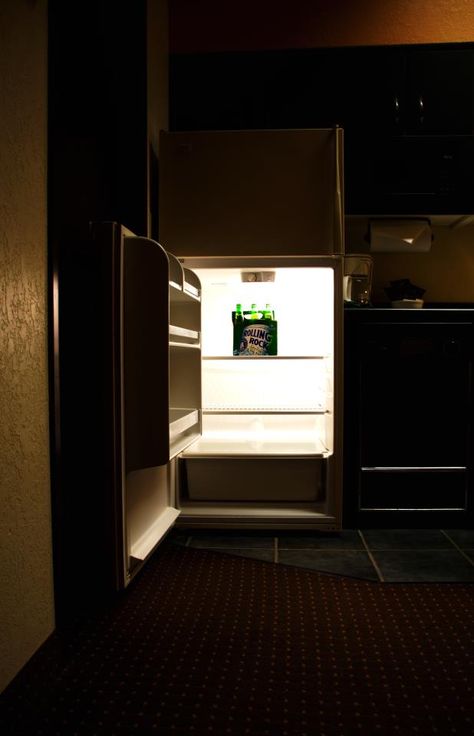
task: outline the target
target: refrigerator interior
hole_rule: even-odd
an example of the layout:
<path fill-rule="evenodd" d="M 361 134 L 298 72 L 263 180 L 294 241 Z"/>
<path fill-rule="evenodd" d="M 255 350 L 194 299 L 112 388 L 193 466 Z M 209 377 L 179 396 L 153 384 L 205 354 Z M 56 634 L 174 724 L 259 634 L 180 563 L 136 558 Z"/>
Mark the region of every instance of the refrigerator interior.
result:
<path fill-rule="evenodd" d="M 311 265 L 285 265 L 259 269 L 255 266 L 192 268 L 201 283 L 201 325 L 202 435 L 183 450 L 179 462 L 179 502 L 182 521 L 247 519 L 260 520 L 318 516 L 328 521 L 328 489 L 331 484 L 330 459 L 334 452 L 334 388 L 335 282 L 334 267 L 328 258 L 324 265 L 314 258 Z M 278 324 L 278 356 L 233 356 L 232 312 L 238 302 L 246 309 L 254 302 L 259 307 L 270 304 Z"/>

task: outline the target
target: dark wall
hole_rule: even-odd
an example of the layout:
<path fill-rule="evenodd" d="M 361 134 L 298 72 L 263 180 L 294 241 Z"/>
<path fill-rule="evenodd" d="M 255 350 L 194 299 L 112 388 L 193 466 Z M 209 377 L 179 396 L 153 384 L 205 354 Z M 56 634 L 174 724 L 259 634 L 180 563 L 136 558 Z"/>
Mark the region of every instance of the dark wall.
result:
<path fill-rule="evenodd" d="M 146 1 L 142 0 L 127 5 L 106 0 L 78 2 L 72 10 L 69 4 L 54 0 L 50 2 L 49 17 L 49 214 L 51 232 L 56 235 L 62 225 L 93 219 L 119 219 L 136 232 L 147 233 L 147 188 L 146 41 Z"/>

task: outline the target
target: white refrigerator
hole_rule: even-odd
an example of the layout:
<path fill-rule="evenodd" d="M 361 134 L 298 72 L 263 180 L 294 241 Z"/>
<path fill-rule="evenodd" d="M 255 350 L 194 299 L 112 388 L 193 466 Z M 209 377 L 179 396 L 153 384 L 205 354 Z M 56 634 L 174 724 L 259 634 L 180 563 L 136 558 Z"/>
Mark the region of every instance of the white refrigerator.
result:
<path fill-rule="evenodd" d="M 93 491 L 86 491 L 84 479 L 77 484 L 76 493 L 99 493 L 107 532 L 109 568 L 116 590 L 125 587 L 174 524 L 185 528 L 340 530 L 342 507 L 342 401 L 343 231 L 342 130 L 165 133 L 160 139 L 160 243 L 135 235 L 118 223 L 96 223 L 72 252 L 70 284 L 69 300 L 76 322 L 68 326 L 83 338 L 70 342 L 70 367 L 75 364 L 74 411 L 100 465 Z M 233 355 L 233 312 L 238 302 L 244 306 L 271 304 L 277 324 L 278 355 Z M 81 286 L 89 308 L 75 310 Z"/>

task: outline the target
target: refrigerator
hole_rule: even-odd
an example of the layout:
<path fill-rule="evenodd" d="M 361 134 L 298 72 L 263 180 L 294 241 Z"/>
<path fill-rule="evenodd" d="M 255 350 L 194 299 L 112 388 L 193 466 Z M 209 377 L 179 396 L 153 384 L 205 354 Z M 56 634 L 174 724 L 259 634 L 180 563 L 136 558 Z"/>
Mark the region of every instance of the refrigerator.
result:
<path fill-rule="evenodd" d="M 62 271 L 63 293 L 63 469 L 69 497 L 65 512 L 75 530 L 63 540 L 79 575 L 87 570 L 116 590 L 125 588 L 170 530 L 175 526 L 185 529 L 305 529 L 337 531 L 341 528 L 342 499 L 343 145 L 341 129 L 324 130 L 163 133 L 160 140 L 160 242 L 130 232 L 122 223 L 98 222 L 70 239 Z M 247 312 L 251 304 L 270 305 L 277 331 L 277 354 L 235 354 L 233 314 L 239 302 Z"/>

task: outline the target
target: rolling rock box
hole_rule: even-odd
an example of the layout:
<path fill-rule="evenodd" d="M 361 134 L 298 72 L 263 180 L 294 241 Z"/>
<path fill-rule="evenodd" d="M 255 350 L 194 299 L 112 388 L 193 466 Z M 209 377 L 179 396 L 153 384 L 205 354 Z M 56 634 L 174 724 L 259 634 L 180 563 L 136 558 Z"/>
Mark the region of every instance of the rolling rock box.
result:
<path fill-rule="evenodd" d="M 249 310 L 243 310 L 243 319 L 235 319 L 236 312 L 232 311 L 233 331 L 233 356 L 252 356 L 273 355 L 277 355 L 277 320 L 262 317 L 254 318 L 249 317 L 253 313 Z"/>

